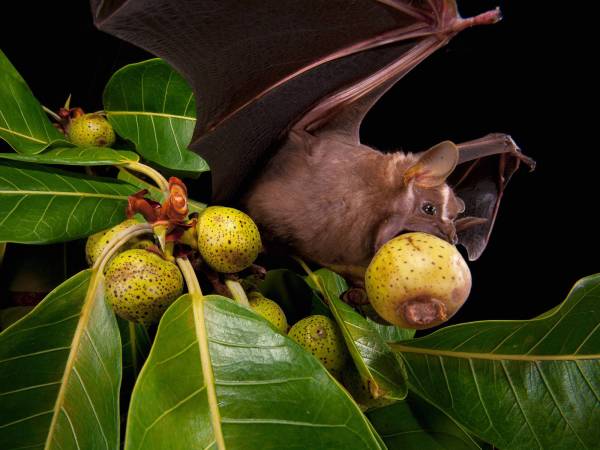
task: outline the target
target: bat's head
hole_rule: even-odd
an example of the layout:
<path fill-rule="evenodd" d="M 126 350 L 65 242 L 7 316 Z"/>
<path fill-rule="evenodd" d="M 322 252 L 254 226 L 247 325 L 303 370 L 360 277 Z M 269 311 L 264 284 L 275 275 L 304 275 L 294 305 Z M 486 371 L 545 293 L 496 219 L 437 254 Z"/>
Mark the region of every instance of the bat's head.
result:
<path fill-rule="evenodd" d="M 378 228 L 374 244 L 376 252 L 385 242 L 402 233 L 412 231 L 425 232 L 442 238 L 453 244 L 457 244 L 457 233 L 456 224 L 457 218 L 465 209 L 465 202 L 455 195 L 451 187 L 445 181 L 455 168 L 458 161 L 458 149 L 451 141 L 445 141 L 420 154 L 412 155 L 401 163 L 402 167 L 398 174 L 402 177 L 396 198 L 391 199 L 390 208 L 386 213 L 387 217 L 382 222 Z"/>

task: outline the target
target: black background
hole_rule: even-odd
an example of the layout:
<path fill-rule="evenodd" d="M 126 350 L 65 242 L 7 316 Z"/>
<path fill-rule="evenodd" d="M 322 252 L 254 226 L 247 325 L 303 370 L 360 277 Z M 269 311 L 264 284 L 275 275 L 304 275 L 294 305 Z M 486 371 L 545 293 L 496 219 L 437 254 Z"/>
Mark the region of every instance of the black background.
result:
<path fill-rule="evenodd" d="M 471 263 L 474 283 L 470 300 L 452 321 L 530 318 L 561 302 L 577 279 L 598 271 L 597 206 L 599 149 L 596 140 L 596 85 L 589 80 L 591 55 L 596 39 L 586 21 L 593 16 L 590 11 L 561 9 L 547 2 L 499 1 L 458 1 L 462 16 L 470 16 L 500 5 L 505 19 L 499 24 L 465 31 L 405 77 L 376 105 L 365 121 L 362 132 L 364 142 L 379 148 L 419 151 L 445 139 L 461 142 L 493 132 L 510 133 L 524 152 L 536 159 L 539 168 L 532 173 L 522 170 L 515 174 L 506 192 L 489 246 L 479 261 Z M 62 105 L 70 92 L 74 103 L 89 111 L 101 109 L 101 92 L 111 73 L 125 64 L 145 59 L 148 54 L 93 28 L 87 2 L 23 2 L 13 4 L 0 16 L 1 36 L 0 46 L 22 75 L 42 103 L 55 110 Z"/>

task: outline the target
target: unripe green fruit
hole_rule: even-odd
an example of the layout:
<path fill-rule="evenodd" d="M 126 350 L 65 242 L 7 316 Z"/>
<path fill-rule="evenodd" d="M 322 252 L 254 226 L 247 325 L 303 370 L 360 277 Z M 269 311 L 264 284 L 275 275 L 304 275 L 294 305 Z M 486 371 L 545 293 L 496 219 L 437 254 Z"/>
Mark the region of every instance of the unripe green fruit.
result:
<path fill-rule="evenodd" d="M 401 235 L 389 241 L 381 247 L 367 268 L 365 279 L 365 285 L 369 299 L 373 307 L 382 318 L 395 325 L 406 328 L 423 329 L 436 326 L 446 321 L 455 314 L 467 299 L 471 286 L 471 275 L 468 267 L 462 256 L 454 246 L 439 238 L 425 233 L 416 232 Z"/>
<path fill-rule="evenodd" d="M 114 144 L 116 136 L 112 126 L 104 116 L 92 113 L 82 115 L 71 120 L 68 126 L 67 136 L 70 142 L 78 146 L 110 146 Z"/>
<path fill-rule="evenodd" d="M 86 258 L 89 265 L 92 266 L 100 255 L 106 246 L 117 234 L 138 223 L 135 219 L 128 219 L 109 229 L 99 232 L 88 237 L 85 248 Z M 117 251 L 122 251 L 131 248 L 133 239 L 127 243 Z"/>
<path fill-rule="evenodd" d="M 280 306 L 272 300 L 265 297 L 259 292 L 253 291 L 248 296 L 249 303 L 252 309 L 272 324 L 282 333 L 287 333 L 288 325 L 286 317 Z"/>
<path fill-rule="evenodd" d="M 344 340 L 336 323 L 331 319 L 322 315 L 313 315 L 305 318 L 296 323 L 290 330 L 288 336 L 314 355 L 330 372 L 336 376 L 340 374 L 346 362 L 348 353 Z"/>
<path fill-rule="evenodd" d="M 260 236 L 257 226 L 248 215 L 236 209 L 222 206 L 211 206 L 204 210 L 197 221 L 198 247 L 204 261 L 215 270 L 222 273 L 235 273 L 247 268 L 253 263 L 262 247 Z"/>
<path fill-rule="evenodd" d="M 167 307 L 183 293 L 183 278 L 178 268 L 175 264 L 165 260 L 155 253 L 140 249 L 132 249 L 117 255 L 111 262 L 105 275 L 106 297 L 117 314 L 124 319 L 141 323 L 145 325 L 158 321 Z"/>

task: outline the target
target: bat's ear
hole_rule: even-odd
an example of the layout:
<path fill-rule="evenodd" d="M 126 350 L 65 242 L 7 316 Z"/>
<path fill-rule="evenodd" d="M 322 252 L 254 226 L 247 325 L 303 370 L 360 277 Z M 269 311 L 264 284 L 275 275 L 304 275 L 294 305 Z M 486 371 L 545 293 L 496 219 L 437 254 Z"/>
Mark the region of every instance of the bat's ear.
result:
<path fill-rule="evenodd" d="M 452 173 L 457 164 L 459 156 L 459 152 L 457 146 L 450 141 L 444 141 L 423 152 L 416 163 L 405 172 L 404 179 L 405 184 L 414 181 L 417 186 L 428 188 L 439 186 L 445 182 L 447 177 Z"/>

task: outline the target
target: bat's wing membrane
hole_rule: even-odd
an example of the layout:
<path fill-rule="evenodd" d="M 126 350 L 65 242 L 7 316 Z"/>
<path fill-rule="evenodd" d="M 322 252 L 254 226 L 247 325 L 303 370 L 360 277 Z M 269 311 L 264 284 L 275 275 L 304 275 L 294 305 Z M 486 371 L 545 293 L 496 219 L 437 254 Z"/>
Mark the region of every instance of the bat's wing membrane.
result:
<path fill-rule="evenodd" d="M 459 144 L 459 165 L 450 177 L 449 182 L 453 187 L 454 192 L 465 202 L 465 208 L 464 216 L 471 218 L 480 218 L 486 220 L 461 230 L 460 219 L 457 223 L 457 232 L 459 241 L 467 250 L 470 260 L 475 260 L 482 254 L 486 246 L 494 224 L 504 190 L 512 175 L 519 167 L 522 162 L 532 170 L 535 168 L 535 162 L 530 158 L 522 154 L 512 138 L 506 134 L 494 133 L 475 140 Z"/>
<path fill-rule="evenodd" d="M 166 60 L 190 83 L 197 100 L 197 123 L 190 148 L 205 158 L 211 167 L 213 183 L 213 200 L 220 202 L 231 201 L 274 145 L 292 125 L 312 111 L 309 119 L 316 126 L 324 126 L 328 117 L 333 124 L 335 113 L 353 114 L 354 120 L 345 121 L 348 133 L 356 133 L 366 111 L 399 78 L 458 31 L 473 23 L 458 16 L 454 0 L 263 0 L 259 1 L 213 0 L 91 0 L 95 23 L 98 28 L 139 46 Z M 351 94 L 345 99 L 322 100 L 336 94 Z"/>
<path fill-rule="evenodd" d="M 317 134 L 335 133 L 337 138 L 359 143 L 359 125 L 374 103 L 397 81 L 459 31 L 471 25 L 493 23 L 501 17 L 497 9 L 466 20 L 459 17 L 454 0 L 246 0 L 91 0 L 95 23 L 98 28 L 139 46 L 166 60 L 190 83 L 197 100 L 197 119 L 194 136 L 189 147 L 206 159 L 212 169 L 213 201 L 223 203 L 234 201 L 255 172 L 292 127 Z M 476 259 L 486 246 L 505 185 L 524 157 L 503 141 L 487 138 L 460 145 L 462 164 L 456 172 L 456 189 L 467 205 L 467 214 L 486 219 L 458 234 L 461 242 L 467 247 L 471 259 Z"/>

